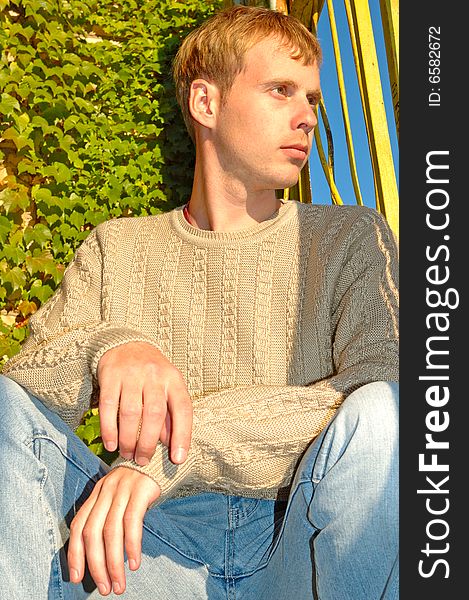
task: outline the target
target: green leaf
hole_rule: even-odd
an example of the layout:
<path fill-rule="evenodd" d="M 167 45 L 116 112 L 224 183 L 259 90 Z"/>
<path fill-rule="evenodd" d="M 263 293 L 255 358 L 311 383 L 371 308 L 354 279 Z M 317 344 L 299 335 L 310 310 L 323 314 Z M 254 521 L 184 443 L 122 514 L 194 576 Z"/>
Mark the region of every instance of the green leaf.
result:
<path fill-rule="evenodd" d="M 23 235 L 26 245 L 29 246 L 31 242 L 36 242 L 38 246 L 43 247 L 52 239 L 52 234 L 50 230 L 45 225 L 41 223 L 37 223 L 32 227 L 28 226 L 24 231 Z"/>
<path fill-rule="evenodd" d="M 75 97 L 75 103 L 79 110 L 84 112 L 85 113 L 90 113 L 94 112 L 94 107 L 92 103 L 85 100 L 79 97 Z"/>
<path fill-rule="evenodd" d="M 71 115 L 65 119 L 63 128 L 64 132 L 66 132 L 72 129 L 76 126 L 76 124 L 80 122 L 80 117 L 77 115 Z"/>
<path fill-rule="evenodd" d="M 11 127 L 5 130 L 2 135 L 4 139 L 11 139 L 15 144 L 18 150 L 21 150 L 24 146 L 29 146 L 34 150 L 34 144 L 32 140 L 25 136 L 20 134 L 15 128 Z"/>
<path fill-rule="evenodd" d="M 68 181 L 72 178 L 71 177 L 70 171 L 67 166 L 62 163 L 56 162 L 55 161 L 53 166 L 56 170 L 55 178 L 57 183 L 60 183 Z"/>
<path fill-rule="evenodd" d="M 12 338 L 17 341 L 21 343 L 25 338 L 26 337 L 27 329 L 24 327 L 15 327 L 12 332 Z"/>
<path fill-rule="evenodd" d="M 16 266 L 15 266 L 3 275 L 3 283 L 10 283 L 14 291 L 15 290 L 23 288 L 26 283 L 26 278 L 25 274 L 23 270 Z"/>
<path fill-rule="evenodd" d="M 43 305 L 54 293 L 52 289 L 49 285 L 43 285 L 41 281 L 37 279 L 32 283 L 30 290 L 30 298 L 37 298 Z"/>
<path fill-rule="evenodd" d="M 7 214 L 11 211 L 15 211 L 17 209 L 26 210 L 30 204 L 30 200 L 27 194 L 26 188 L 19 190 L 7 188 L 0 192 L 0 206 L 3 206 Z"/>
<path fill-rule="evenodd" d="M 42 129 L 43 132 L 46 131 L 49 126 L 49 123 L 44 118 L 39 115 L 35 115 L 32 119 L 31 123 L 33 127 L 37 127 Z"/>
<path fill-rule="evenodd" d="M 3 131 L 2 136 L 5 139 L 10 139 L 14 141 L 19 135 L 19 133 L 15 128 L 11 127 L 9 127 Z"/>
<path fill-rule="evenodd" d="M 97 434 L 96 430 L 94 426 L 94 425 L 87 424 L 84 429 L 82 433 L 82 439 L 88 443 L 89 444 L 99 436 L 99 432 L 97 436 Z"/>
<path fill-rule="evenodd" d="M 94 426 L 99 433 L 100 430 L 100 418 L 98 413 L 93 414 L 92 412 L 90 416 L 86 418 L 86 423 Z"/>
<path fill-rule="evenodd" d="M 0 241 L 4 244 L 12 228 L 13 223 L 8 219 L 0 214 Z"/>
<path fill-rule="evenodd" d="M 75 212 L 72 212 L 69 218 L 71 224 L 75 226 L 78 230 L 79 229 L 84 225 L 84 214 L 77 211 L 73 211 Z"/>
<path fill-rule="evenodd" d="M 0 358 L 4 356 L 10 358 L 19 352 L 21 348 L 21 346 L 19 342 L 12 339 L 12 337 L 5 337 L 1 336 L 0 339 Z"/>
<path fill-rule="evenodd" d="M 62 71 L 67 75 L 73 78 L 76 76 L 79 71 L 79 67 L 75 65 L 69 64 L 67 64 L 63 66 Z"/>
<path fill-rule="evenodd" d="M 104 446 L 102 442 L 99 442 L 95 443 L 89 444 L 89 449 L 97 456 L 101 456 L 104 452 L 105 451 Z"/>
<path fill-rule="evenodd" d="M 6 93 L 2 93 L 0 99 L 0 113 L 1 113 L 7 116 L 15 112 L 20 110 L 20 105 L 17 99 L 13 97 Z"/>
<path fill-rule="evenodd" d="M 26 129 L 30 122 L 30 119 L 28 114 L 27 113 L 23 113 L 15 119 L 21 133 Z"/>
<path fill-rule="evenodd" d="M 27 39 L 28 43 L 30 39 L 35 35 L 35 31 L 31 26 L 27 26 L 22 28 L 21 35 L 22 35 Z"/>
<path fill-rule="evenodd" d="M 27 256 L 25 260 L 26 267 L 28 271 L 31 275 L 45 274 L 46 275 L 57 276 L 57 267 L 55 261 L 49 251 L 42 251 L 41 253 L 31 256 Z"/>
<path fill-rule="evenodd" d="M 17 245 L 13 246 L 9 244 L 5 244 L 2 249 L 2 253 L 8 260 L 17 265 L 23 263 L 26 257 L 26 253 L 22 248 Z"/>
<path fill-rule="evenodd" d="M 48 204 L 51 202 L 52 198 L 52 194 L 50 190 L 46 188 L 41 188 L 38 186 L 33 186 L 32 190 L 32 194 L 33 198 L 37 201 L 42 201 Z"/>
<path fill-rule="evenodd" d="M 25 158 L 18 163 L 17 171 L 18 169 L 18 174 L 27 173 L 32 175 L 36 175 L 41 165 L 36 161 L 31 161 Z"/>

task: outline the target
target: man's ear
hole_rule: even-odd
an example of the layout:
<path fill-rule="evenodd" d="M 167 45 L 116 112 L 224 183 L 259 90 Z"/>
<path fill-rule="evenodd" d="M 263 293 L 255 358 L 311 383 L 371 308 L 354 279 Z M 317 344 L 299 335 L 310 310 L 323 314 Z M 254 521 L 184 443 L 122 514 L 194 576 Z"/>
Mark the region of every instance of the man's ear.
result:
<path fill-rule="evenodd" d="M 192 82 L 189 97 L 189 110 L 192 117 L 195 121 L 208 128 L 212 128 L 218 111 L 220 97 L 220 93 L 216 85 L 203 79 L 197 79 Z"/>

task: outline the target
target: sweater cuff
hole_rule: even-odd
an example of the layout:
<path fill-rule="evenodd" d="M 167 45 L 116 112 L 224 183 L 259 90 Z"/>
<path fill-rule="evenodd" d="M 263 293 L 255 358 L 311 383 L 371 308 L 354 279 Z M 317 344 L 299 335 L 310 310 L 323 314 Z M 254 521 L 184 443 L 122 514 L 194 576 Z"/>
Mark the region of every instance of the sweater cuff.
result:
<path fill-rule="evenodd" d="M 145 342 L 159 349 L 158 345 L 153 338 L 133 329 L 122 327 L 112 327 L 101 330 L 89 339 L 88 347 L 89 349 L 89 364 L 92 375 L 96 376 L 97 369 L 99 361 L 104 354 L 109 350 L 121 345 L 132 342 Z"/>
<path fill-rule="evenodd" d="M 119 456 L 112 464 L 112 469 L 119 467 L 124 467 L 136 470 L 152 478 L 158 485 L 161 491 L 160 495 L 156 501 L 149 506 L 151 508 L 161 503 L 170 497 L 174 496 L 176 491 L 181 487 L 191 483 L 194 478 L 195 457 L 193 448 L 190 449 L 188 457 L 184 463 L 177 465 L 171 462 L 168 455 L 168 449 L 163 444 L 159 443 L 149 464 L 144 466 L 140 466 L 133 460 L 126 460 Z"/>

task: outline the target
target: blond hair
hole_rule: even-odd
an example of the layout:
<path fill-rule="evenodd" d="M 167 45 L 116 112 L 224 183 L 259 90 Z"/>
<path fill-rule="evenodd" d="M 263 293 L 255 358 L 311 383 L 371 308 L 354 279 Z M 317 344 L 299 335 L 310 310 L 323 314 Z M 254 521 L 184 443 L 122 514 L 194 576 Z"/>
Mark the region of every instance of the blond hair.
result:
<path fill-rule="evenodd" d="M 181 108 L 185 123 L 190 135 L 194 140 L 194 127 L 188 104 L 191 84 L 198 77 L 216 84 L 220 91 L 222 100 L 230 89 L 236 76 L 244 67 L 244 59 L 247 52 L 262 39 L 275 37 L 279 39 L 281 45 L 291 49 L 291 57 L 296 60 L 300 60 L 306 65 L 320 64 L 322 57 L 321 49 L 317 38 L 295 17 L 264 8 L 242 6 L 238 5 L 218 12 L 187 36 L 178 51 L 173 64 L 173 75 L 175 83 L 177 100 Z"/>

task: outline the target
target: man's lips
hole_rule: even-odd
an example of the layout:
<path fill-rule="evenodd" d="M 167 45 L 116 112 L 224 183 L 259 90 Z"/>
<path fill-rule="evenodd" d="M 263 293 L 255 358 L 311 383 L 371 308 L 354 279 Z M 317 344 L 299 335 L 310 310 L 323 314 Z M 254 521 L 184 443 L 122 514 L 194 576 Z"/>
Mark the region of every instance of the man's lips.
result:
<path fill-rule="evenodd" d="M 295 145 L 282 146 L 281 148 L 286 154 L 292 158 L 303 160 L 306 158 L 308 151 L 308 147 L 300 144 L 293 144 Z"/>

